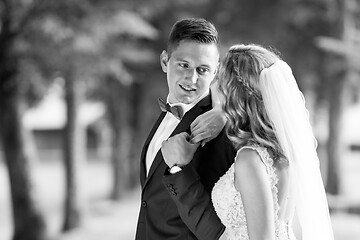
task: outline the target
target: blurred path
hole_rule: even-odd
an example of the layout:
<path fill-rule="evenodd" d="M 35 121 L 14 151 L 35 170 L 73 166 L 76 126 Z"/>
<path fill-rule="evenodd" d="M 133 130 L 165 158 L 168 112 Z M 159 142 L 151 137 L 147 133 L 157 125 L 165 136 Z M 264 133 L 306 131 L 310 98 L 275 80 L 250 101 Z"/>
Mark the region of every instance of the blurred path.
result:
<path fill-rule="evenodd" d="M 52 162 L 46 163 L 36 163 L 34 167 L 35 188 L 38 204 L 41 208 L 44 214 L 49 234 L 52 240 L 130 240 L 134 239 L 135 229 L 140 204 L 139 200 L 140 196 L 140 190 L 136 189 L 126 194 L 123 200 L 116 202 L 110 201 L 107 197 L 110 191 L 111 181 L 111 170 L 108 162 L 89 162 L 82 173 L 84 181 L 82 187 L 84 191 L 86 206 L 84 206 L 84 215 L 82 227 L 68 233 L 60 235 L 59 234 L 63 219 L 63 215 L 62 211 L 64 195 L 64 173 L 61 163 Z M 12 235 L 12 226 L 9 184 L 7 170 L 3 162 L 0 162 L 0 240 L 10 240 Z"/>
<path fill-rule="evenodd" d="M 123 200 L 117 203 L 107 200 L 107 196 L 110 190 L 111 176 L 111 171 L 107 162 L 89 162 L 84 170 L 84 188 L 87 198 L 87 206 L 84 206 L 85 211 L 82 227 L 65 234 L 59 235 L 59 231 L 62 221 L 62 208 L 64 175 L 62 169 L 62 164 L 51 162 L 49 163 L 37 163 L 35 167 L 35 183 L 40 206 L 45 214 L 51 240 L 133 240 L 134 236 L 140 203 L 140 190 L 139 188 L 127 193 Z M 2 162 L 0 162 L 0 240 L 10 240 L 12 232 L 12 225 L 7 172 Z M 360 240 L 360 215 L 348 214 L 340 211 L 332 214 L 332 220 L 335 236 L 335 240 Z M 350 191 L 357 195 L 358 189 L 360 182 L 360 159 L 355 160 L 349 166 L 346 184 Z"/>
<path fill-rule="evenodd" d="M 115 203 L 110 201 L 103 201 L 92 205 L 88 212 L 82 227 L 67 234 L 62 235 L 62 236 L 54 239 L 59 240 L 133 240 L 135 236 L 135 231 L 140 203 L 139 198 L 140 190 L 136 190 L 129 193 L 127 197 L 119 203 Z"/>

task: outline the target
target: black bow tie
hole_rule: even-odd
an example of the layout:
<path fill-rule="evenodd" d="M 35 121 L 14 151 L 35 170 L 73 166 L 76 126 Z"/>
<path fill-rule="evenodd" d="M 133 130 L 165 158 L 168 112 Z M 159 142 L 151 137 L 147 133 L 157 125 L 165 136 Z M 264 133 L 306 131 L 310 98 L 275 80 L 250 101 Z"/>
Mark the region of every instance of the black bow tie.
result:
<path fill-rule="evenodd" d="M 177 119 L 181 120 L 182 116 L 182 110 L 180 106 L 170 106 L 170 104 L 166 103 L 160 98 L 159 97 L 158 101 L 160 108 L 163 112 L 167 112 L 167 111 L 173 114 Z"/>

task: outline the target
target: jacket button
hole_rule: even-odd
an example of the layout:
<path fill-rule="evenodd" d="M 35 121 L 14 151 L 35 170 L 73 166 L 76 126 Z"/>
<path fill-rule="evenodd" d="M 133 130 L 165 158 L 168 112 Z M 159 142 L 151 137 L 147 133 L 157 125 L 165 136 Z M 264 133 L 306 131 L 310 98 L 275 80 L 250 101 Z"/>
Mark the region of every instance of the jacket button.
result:
<path fill-rule="evenodd" d="M 142 202 L 142 207 L 146 208 L 147 206 L 147 202 L 145 201 Z"/>

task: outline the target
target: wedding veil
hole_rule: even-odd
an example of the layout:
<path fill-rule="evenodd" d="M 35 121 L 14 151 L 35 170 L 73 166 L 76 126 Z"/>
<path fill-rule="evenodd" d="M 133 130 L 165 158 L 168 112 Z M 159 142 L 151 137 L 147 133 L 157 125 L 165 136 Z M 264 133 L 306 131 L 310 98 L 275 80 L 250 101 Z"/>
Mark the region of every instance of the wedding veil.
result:
<path fill-rule="evenodd" d="M 291 172 L 293 185 L 296 189 L 296 213 L 300 222 L 302 238 L 304 240 L 334 240 L 331 224 L 327 200 L 320 172 L 319 161 L 316 150 L 317 144 L 313 134 L 309 119 L 309 115 L 305 105 L 304 97 L 298 87 L 296 81 L 288 64 L 281 60 L 277 60 L 273 65 L 268 68 L 263 69 L 260 75 L 259 85 L 266 110 L 276 134 L 276 136 L 283 150 L 285 155 L 288 159 Z"/>

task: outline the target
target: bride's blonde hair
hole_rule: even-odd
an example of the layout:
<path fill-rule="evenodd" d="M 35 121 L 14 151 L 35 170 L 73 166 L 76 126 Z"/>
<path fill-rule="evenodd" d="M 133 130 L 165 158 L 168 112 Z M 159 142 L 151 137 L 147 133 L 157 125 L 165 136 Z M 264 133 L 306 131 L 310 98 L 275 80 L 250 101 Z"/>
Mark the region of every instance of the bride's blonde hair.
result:
<path fill-rule="evenodd" d="M 284 154 L 277 139 L 273 128 L 265 110 L 265 108 L 259 88 L 259 77 L 262 70 L 269 67 L 273 64 L 280 58 L 277 54 L 258 45 L 253 44 L 245 45 L 233 45 L 228 51 L 222 63 L 221 69 L 218 78 L 220 91 L 225 98 L 224 111 L 228 120 L 226 128 L 227 135 L 234 145 L 237 150 L 243 146 L 248 145 L 259 145 L 270 149 L 273 154 L 274 160 L 285 159 Z"/>

